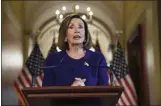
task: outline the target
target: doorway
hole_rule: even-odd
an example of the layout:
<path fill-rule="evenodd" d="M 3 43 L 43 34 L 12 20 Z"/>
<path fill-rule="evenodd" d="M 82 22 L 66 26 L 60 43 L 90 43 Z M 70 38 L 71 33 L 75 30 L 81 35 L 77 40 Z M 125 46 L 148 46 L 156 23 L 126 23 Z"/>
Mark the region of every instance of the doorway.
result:
<path fill-rule="evenodd" d="M 145 62 L 144 55 L 144 42 L 143 35 L 145 35 L 145 31 L 144 28 L 145 30 L 145 25 L 143 24 L 138 24 L 133 33 L 129 39 L 128 40 L 127 44 L 128 64 L 131 75 L 131 77 L 133 81 L 137 95 L 137 102 L 139 106 L 145 105 L 147 104 L 148 106 L 149 102 L 149 97 L 148 97 L 149 95 L 147 89 L 148 91 L 147 86 L 148 86 L 147 79 L 147 74 L 146 69 L 144 63 L 145 63 L 144 60 Z"/>

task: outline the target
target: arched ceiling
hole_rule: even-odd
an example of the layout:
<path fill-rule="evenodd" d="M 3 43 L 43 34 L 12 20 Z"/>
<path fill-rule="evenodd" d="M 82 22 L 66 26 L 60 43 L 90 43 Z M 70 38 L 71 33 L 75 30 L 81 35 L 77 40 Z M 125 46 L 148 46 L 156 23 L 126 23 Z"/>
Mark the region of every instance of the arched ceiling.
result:
<path fill-rule="evenodd" d="M 61 7 L 65 5 L 67 8 L 68 9 L 72 9 L 73 4 L 77 4 L 80 5 L 80 12 L 85 12 L 87 7 L 91 7 L 95 17 L 103 22 L 99 24 L 105 24 L 110 27 L 111 31 L 115 34 L 115 30 L 120 30 L 122 25 L 122 9 L 123 2 L 104 1 L 25 1 L 25 13 L 26 27 L 25 25 L 26 30 L 30 30 L 34 32 L 45 22 L 49 19 L 55 16 L 55 10 L 60 9 L 61 9 Z"/>

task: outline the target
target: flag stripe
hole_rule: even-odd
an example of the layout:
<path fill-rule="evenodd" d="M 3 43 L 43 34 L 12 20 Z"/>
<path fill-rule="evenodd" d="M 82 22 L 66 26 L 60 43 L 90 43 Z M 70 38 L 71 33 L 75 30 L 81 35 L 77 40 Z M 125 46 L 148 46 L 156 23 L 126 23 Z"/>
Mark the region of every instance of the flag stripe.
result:
<path fill-rule="evenodd" d="M 20 77 L 22 81 L 22 83 L 26 86 L 24 87 L 29 87 L 29 85 L 23 75 L 23 73 Z"/>
<path fill-rule="evenodd" d="M 109 79 L 108 80 L 108 85 L 113 85 L 111 83 L 110 74 L 110 70 L 107 70 L 107 74 Z"/>
<path fill-rule="evenodd" d="M 22 105 L 26 106 L 25 100 L 18 85 L 16 81 L 14 84 L 14 89 L 16 92 L 18 96 L 18 98 L 19 98 Z"/>
<path fill-rule="evenodd" d="M 30 81 L 30 82 L 32 86 L 32 77 L 29 71 L 26 67 L 27 66 L 25 66 L 24 70 Z"/>
<path fill-rule="evenodd" d="M 128 98 L 131 106 L 132 105 L 134 104 L 134 101 L 130 91 L 129 92 L 129 87 L 127 85 L 124 80 L 125 76 L 124 78 L 121 78 L 122 85 L 124 86 L 126 95 L 127 95 Z"/>
<path fill-rule="evenodd" d="M 126 105 L 125 101 L 126 101 L 124 94 L 122 92 L 122 94 L 118 101 L 121 101 L 123 103 L 118 105 Z M 115 85 L 116 85 L 120 86 L 119 82 L 117 80 L 115 75 L 113 73 L 113 77 Z"/>
<path fill-rule="evenodd" d="M 39 82 L 40 88 L 42 85 L 42 81 L 39 75 L 37 78 L 38 84 Z"/>
<path fill-rule="evenodd" d="M 122 99 L 121 97 L 118 101 L 118 104 L 116 105 L 123 105 L 122 100 Z"/>
<path fill-rule="evenodd" d="M 18 85 L 19 89 L 22 89 L 23 88 L 18 79 L 17 80 L 15 83 Z"/>
<path fill-rule="evenodd" d="M 121 96 L 120 101 L 121 102 L 120 105 L 125 105 L 124 101 L 123 100 Z"/>
<path fill-rule="evenodd" d="M 22 72 L 26 80 L 29 85 L 30 88 L 32 85 L 32 84 L 29 78 L 25 72 L 23 68 Z"/>
<path fill-rule="evenodd" d="M 123 104 L 124 105 L 129 105 L 129 103 L 126 98 L 124 92 L 125 91 L 123 91 L 121 96 Z M 119 85 L 121 85 L 119 81 L 116 80 L 116 83 Z"/>
<path fill-rule="evenodd" d="M 118 101 L 121 101 L 117 103 L 119 104 L 117 105 L 125 105 L 125 102 L 123 101 L 123 97 L 121 96 Z M 114 83 L 115 85 L 120 86 L 120 85 L 117 80 L 115 75 L 113 73 L 113 77 Z M 121 102 L 121 103 L 120 104 L 120 102 Z"/>
<path fill-rule="evenodd" d="M 124 92 L 123 92 L 121 96 L 123 97 L 121 97 L 123 100 L 125 105 L 130 105 L 130 104 Z"/>
<path fill-rule="evenodd" d="M 130 77 L 125 77 L 124 80 L 128 88 L 127 88 L 129 91 L 130 92 L 129 95 L 133 104 L 131 105 L 136 105 L 136 100 L 133 90 L 132 92 L 132 88 L 129 84 L 127 80 L 132 80 L 128 78 Z M 127 74 L 127 76 L 128 76 L 128 75 Z M 131 95 L 130 96 L 130 94 L 131 94 Z"/>
<path fill-rule="evenodd" d="M 40 87 L 40 85 L 37 79 L 36 80 L 37 87 Z"/>
<path fill-rule="evenodd" d="M 115 85 L 121 86 L 120 85 L 117 80 L 114 74 L 114 81 Z M 121 96 L 119 100 L 117 101 L 121 100 L 122 102 L 123 103 L 118 105 L 125 105 L 124 99 L 123 101 L 124 96 Z M 120 94 L 123 95 L 123 94 L 124 93 Z"/>
<path fill-rule="evenodd" d="M 42 75 L 41 73 L 40 78 L 43 82 L 43 74 Z"/>
<path fill-rule="evenodd" d="M 21 78 L 20 77 L 19 75 L 18 79 L 23 88 L 25 88 L 25 86 Z"/>
<path fill-rule="evenodd" d="M 126 80 L 125 80 L 129 85 L 131 88 L 131 92 L 133 96 L 135 99 L 136 102 L 137 100 L 136 101 L 137 98 L 136 93 L 134 87 L 134 86 L 131 79 L 130 75 L 129 74 L 126 76 Z"/>
<path fill-rule="evenodd" d="M 126 88 L 124 86 L 124 89 L 123 94 L 124 94 L 128 104 L 126 105 L 131 105 L 131 102 L 129 96 L 128 96 Z M 120 85 L 123 85 L 122 80 L 119 80 Z"/>

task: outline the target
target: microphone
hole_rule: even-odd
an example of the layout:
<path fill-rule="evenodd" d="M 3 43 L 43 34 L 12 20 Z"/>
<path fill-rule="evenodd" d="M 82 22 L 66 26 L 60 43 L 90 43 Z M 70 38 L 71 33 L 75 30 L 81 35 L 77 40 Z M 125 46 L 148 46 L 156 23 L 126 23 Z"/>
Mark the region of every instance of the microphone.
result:
<path fill-rule="evenodd" d="M 40 69 L 54 68 L 59 66 L 63 61 L 63 59 L 64 61 L 63 56 L 60 61 L 57 65 L 49 66 L 41 67 L 41 66 L 36 69 L 36 70 L 32 72 L 32 87 L 36 87 L 36 77 L 42 73 L 43 73 L 43 70 Z"/>
<path fill-rule="evenodd" d="M 110 66 L 110 64 L 107 64 L 107 66 L 96 66 L 89 64 L 88 60 L 84 58 L 83 57 L 84 61 L 84 65 L 94 68 L 109 68 L 111 70 L 107 70 L 109 71 L 110 82 L 112 87 L 114 84 L 114 82 L 113 73 Z"/>
<path fill-rule="evenodd" d="M 39 67 L 43 69 L 52 68 L 58 67 L 63 61 L 64 60 L 63 57 L 62 58 L 58 64 L 57 65 L 49 66 Z"/>

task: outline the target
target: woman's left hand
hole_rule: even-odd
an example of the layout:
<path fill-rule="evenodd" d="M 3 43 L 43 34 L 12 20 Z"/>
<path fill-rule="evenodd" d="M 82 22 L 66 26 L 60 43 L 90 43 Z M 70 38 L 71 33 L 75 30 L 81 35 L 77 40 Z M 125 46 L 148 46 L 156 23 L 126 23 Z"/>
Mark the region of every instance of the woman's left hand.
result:
<path fill-rule="evenodd" d="M 86 79 L 76 78 L 75 79 L 75 80 L 71 86 L 85 86 L 84 81 L 85 83 Z"/>

